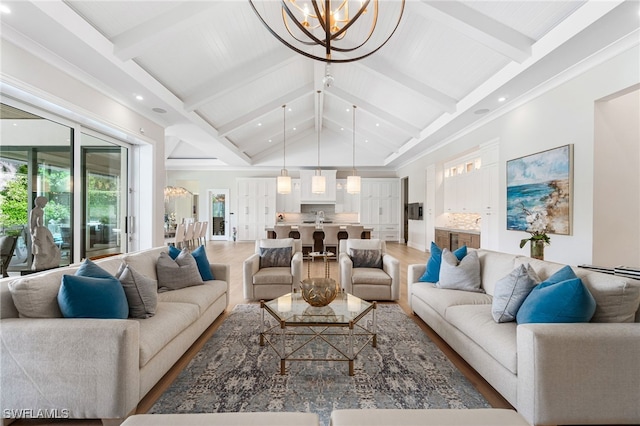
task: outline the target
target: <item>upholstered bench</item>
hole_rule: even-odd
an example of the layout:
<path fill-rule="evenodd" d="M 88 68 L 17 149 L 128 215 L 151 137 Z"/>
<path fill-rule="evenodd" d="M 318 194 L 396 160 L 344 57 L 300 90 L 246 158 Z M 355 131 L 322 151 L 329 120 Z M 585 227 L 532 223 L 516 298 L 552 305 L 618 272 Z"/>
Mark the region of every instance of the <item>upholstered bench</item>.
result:
<path fill-rule="evenodd" d="M 236 413 L 212 413 L 190 414 L 147 414 L 133 415 L 129 417 L 120 426 L 233 426 L 319 426 L 319 418 L 317 414 L 313 413 L 285 412 L 240 412 Z"/>
<path fill-rule="evenodd" d="M 333 411 L 331 415 L 331 426 L 389 426 L 393 425 L 412 426 L 521 426 L 530 426 L 516 411 L 505 409 L 463 409 L 457 410 L 449 409 L 339 409 Z"/>

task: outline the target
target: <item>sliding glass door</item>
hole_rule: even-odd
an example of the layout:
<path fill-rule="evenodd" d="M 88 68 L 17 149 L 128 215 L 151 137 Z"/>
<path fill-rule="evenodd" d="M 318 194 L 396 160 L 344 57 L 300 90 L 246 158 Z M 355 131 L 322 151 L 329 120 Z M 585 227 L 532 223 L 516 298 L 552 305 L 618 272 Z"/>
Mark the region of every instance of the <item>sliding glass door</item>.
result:
<path fill-rule="evenodd" d="M 128 152 L 126 148 L 91 135 L 83 133 L 81 139 L 82 187 L 83 201 L 82 207 L 83 227 L 82 251 L 84 257 L 95 258 L 127 252 L 127 213 L 128 205 L 127 188 Z"/>

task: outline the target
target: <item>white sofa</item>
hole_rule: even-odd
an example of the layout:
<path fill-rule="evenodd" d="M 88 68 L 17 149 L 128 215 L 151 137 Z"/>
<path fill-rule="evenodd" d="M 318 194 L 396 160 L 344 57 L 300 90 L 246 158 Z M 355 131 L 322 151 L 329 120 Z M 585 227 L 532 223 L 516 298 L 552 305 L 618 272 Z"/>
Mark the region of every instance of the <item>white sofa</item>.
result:
<path fill-rule="evenodd" d="M 15 278 L 0 280 L 0 294 L 1 388 L 0 393 L 3 417 L 17 417 L 45 411 L 54 415 L 72 418 L 101 418 L 105 424 L 117 424 L 134 411 L 139 402 L 227 307 L 229 302 L 229 265 L 211 263 L 210 267 L 215 279 L 204 284 L 158 294 L 158 303 L 155 315 L 146 319 L 69 319 L 60 317 L 34 318 L 21 317 L 9 290 L 9 285 Z M 166 246 L 96 261 L 97 265 L 115 275 L 123 261 L 142 274 L 157 280 L 155 265 L 161 251 L 167 251 Z M 23 277 L 34 290 L 34 296 L 53 309 L 57 309 L 56 295 L 63 274 L 72 274 L 78 269 L 78 265 L 44 272 Z"/>
<path fill-rule="evenodd" d="M 514 255 L 483 250 L 477 250 L 480 259 L 482 287 L 486 293 L 478 293 L 437 288 L 432 284 L 418 281 L 425 271 L 425 264 L 408 266 L 408 301 L 412 311 L 420 317 L 499 392 L 532 425 L 610 424 L 640 424 L 640 418 L 640 296 L 640 282 L 622 277 L 599 273 L 579 268 L 572 268 L 590 291 L 597 303 L 595 315 L 590 323 L 538 324 L 495 323 L 491 311 L 495 283 L 521 264 L 529 263 L 541 279 L 547 278 L 564 265 Z M 606 316 L 604 310 L 622 308 L 626 306 L 629 323 L 614 323 L 594 322 Z"/>

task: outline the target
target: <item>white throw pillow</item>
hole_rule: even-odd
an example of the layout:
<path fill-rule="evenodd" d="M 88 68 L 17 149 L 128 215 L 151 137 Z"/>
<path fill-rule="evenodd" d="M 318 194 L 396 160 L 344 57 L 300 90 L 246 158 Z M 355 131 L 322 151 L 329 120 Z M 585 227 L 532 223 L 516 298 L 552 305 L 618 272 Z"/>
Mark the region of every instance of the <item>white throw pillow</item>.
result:
<path fill-rule="evenodd" d="M 442 253 L 442 258 L 439 281 L 436 286 L 439 288 L 460 290 L 476 292 L 485 292 L 480 288 L 481 284 L 480 263 L 479 258 L 476 251 L 470 251 L 459 263 L 457 258 L 449 249 L 445 248 Z"/>
<path fill-rule="evenodd" d="M 493 296 L 492 307 L 492 315 L 494 320 L 499 323 L 515 321 L 518 310 L 526 298 L 533 289 L 541 281 L 533 268 L 528 264 L 521 264 L 506 276 L 496 282 Z"/>

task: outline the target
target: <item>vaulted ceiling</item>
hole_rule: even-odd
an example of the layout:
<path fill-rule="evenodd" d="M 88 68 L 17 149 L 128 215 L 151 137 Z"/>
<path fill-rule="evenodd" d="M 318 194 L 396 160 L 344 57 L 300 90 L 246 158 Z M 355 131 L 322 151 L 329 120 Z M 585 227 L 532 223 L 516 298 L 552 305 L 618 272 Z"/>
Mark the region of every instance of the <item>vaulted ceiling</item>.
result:
<path fill-rule="evenodd" d="M 286 167 L 316 167 L 346 169 L 352 167 L 353 105 L 357 106 L 355 165 L 359 168 L 397 168 L 524 98 L 552 78 L 567 71 L 623 37 L 638 36 L 639 1 L 430 1 L 407 0 L 402 20 L 394 36 L 380 51 L 361 61 L 331 65 L 332 86 L 324 86 L 325 64 L 299 55 L 276 40 L 259 21 L 248 1 L 28 1 L 2 2 L 11 8 L 11 14 L 2 14 L 2 36 L 27 48 L 166 127 L 166 155 L 168 168 L 283 167 L 283 107 L 286 103 Z M 318 131 L 320 135 L 320 153 L 318 157 Z"/>

